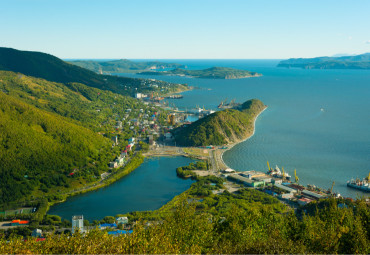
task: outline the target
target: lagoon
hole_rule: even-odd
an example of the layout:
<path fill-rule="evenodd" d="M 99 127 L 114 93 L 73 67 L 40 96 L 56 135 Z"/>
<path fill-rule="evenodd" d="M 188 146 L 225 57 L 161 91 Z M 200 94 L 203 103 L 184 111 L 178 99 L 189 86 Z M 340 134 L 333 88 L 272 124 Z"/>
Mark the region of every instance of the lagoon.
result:
<path fill-rule="evenodd" d="M 47 214 L 58 215 L 65 219 L 71 220 L 72 215 L 84 215 L 84 218 L 90 221 L 99 220 L 107 216 L 113 216 L 134 211 L 156 210 L 171 200 L 172 198 L 188 189 L 193 181 L 189 179 L 185 180 L 178 178 L 176 174 L 176 167 L 187 165 L 194 160 L 183 157 L 163 157 L 161 158 L 149 158 L 145 159 L 144 163 L 131 173 L 114 183 L 104 188 L 68 198 L 65 202 L 52 206 Z"/>

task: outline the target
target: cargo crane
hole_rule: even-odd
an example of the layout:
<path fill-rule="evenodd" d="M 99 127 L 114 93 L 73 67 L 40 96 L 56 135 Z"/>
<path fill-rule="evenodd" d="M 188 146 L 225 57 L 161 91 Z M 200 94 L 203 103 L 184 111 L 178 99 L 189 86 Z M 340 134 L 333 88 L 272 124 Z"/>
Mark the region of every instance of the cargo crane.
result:
<path fill-rule="evenodd" d="M 267 161 L 268 170 L 270 171 L 271 169 L 269 163 L 269 161 Z M 369 175 L 370 175 L 370 174 L 369 173 Z"/>
<path fill-rule="evenodd" d="M 335 184 L 335 181 L 333 181 L 331 188 L 329 192 L 331 193 L 329 194 L 332 194 L 333 188 Z"/>
<path fill-rule="evenodd" d="M 295 181 L 298 185 L 299 183 L 299 179 L 296 173 L 296 168 L 294 171 L 295 179 Z"/>

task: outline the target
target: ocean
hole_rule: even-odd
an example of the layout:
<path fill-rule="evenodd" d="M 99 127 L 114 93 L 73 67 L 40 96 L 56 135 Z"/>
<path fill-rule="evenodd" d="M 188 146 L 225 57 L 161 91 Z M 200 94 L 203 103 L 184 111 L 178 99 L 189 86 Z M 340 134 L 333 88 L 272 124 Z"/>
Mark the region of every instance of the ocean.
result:
<path fill-rule="evenodd" d="M 293 177 L 295 168 L 301 184 L 313 184 L 322 188 L 329 189 L 335 181 L 334 191 L 344 196 L 354 198 L 369 195 L 365 193 L 346 187 L 346 182 L 352 178 L 362 178 L 368 175 L 370 168 L 370 70 L 314 70 L 277 68 L 278 60 L 161 60 L 159 61 L 182 63 L 190 69 L 201 69 L 216 66 L 229 67 L 262 73 L 262 77 L 228 80 L 204 79 L 170 76 L 155 76 L 128 74 L 120 74 L 131 77 L 151 78 L 180 83 L 184 83 L 200 88 L 182 93 L 185 97 L 180 100 L 169 100 L 171 104 L 183 109 L 189 109 L 198 106 L 208 109 L 217 109 L 217 105 L 224 100 L 242 102 L 254 98 L 258 98 L 268 105 L 268 109 L 259 117 L 256 123 L 256 132 L 254 136 L 245 142 L 239 144 L 224 154 L 224 161 L 231 168 L 242 171 L 252 170 L 267 171 L 267 161 L 273 166 L 283 167 Z"/>

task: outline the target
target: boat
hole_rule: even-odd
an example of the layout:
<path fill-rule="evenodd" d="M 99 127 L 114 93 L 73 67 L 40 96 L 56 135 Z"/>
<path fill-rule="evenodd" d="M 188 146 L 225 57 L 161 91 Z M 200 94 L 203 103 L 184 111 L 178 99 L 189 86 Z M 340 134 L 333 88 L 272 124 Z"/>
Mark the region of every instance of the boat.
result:
<path fill-rule="evenodd" d="M 291 178 L 291 177 L 288 173 L 284 171 L 282 172 L 278 166 L 276 165 L 274 169 L 271 168 L 267 173 L 268 175 L 278 178 L 283 178 L 283 176 L 285 180 L 290 180 Z"/>
<path fill-rule="evenodd" d="M 363 178 L 363 180 L 358 179 L 360 178 L 354 179 L 349 180 L 351 181 L 347 181 L 347 186 L 353 188 L 366 192 L 370 192 L 370 172 L 369 175 L 367 178 Z"/>

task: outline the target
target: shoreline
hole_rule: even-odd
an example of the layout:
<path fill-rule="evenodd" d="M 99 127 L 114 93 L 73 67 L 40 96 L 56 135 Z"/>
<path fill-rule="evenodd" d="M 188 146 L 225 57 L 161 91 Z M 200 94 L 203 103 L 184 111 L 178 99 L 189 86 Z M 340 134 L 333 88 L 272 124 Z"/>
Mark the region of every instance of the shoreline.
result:
<path fill-rule="evenodd" d="M 224 153 L 229 150 L 233 148 L 236 145 L 246 141 L 252 137 L 255 133 L 255 127 L 256 121 L 261 114 L 269 107 L 267 106 L 254 118 L 253 125 L 253 131 L 251 135 L 244 139 L 240 141 L 229 144 L 227 149 L 223 150 L 221 154 L 220 155 L 220 159 L 222 163 L 222 164 L 226 166 L 226 168 L 231 168 L 224 162 L 223 157 Z"/>

